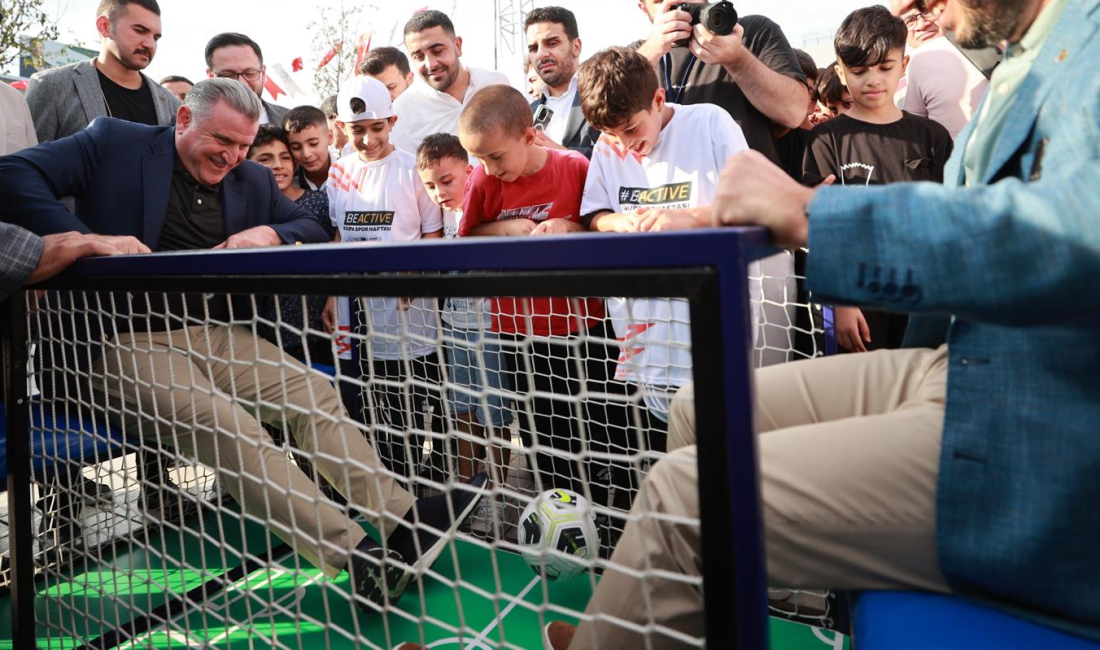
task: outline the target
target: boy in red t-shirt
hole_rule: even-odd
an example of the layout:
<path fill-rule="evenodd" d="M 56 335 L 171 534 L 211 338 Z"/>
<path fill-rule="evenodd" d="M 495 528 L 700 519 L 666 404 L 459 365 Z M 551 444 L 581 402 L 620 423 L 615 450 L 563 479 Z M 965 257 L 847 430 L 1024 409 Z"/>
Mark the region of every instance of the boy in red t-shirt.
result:
<path fill-rule="evenodd" d="M 551 150 L 536 144 L 531 112 L 519 91 L 507 86 L 489 86 L 479 92 L 460 115 L 459 138 L 466 151 L 482 163 L 469 177 L 463 204 L 463 218 L 459 231 L 460 236 L 520 236 L 582 232 L 586 230 L 580 218 L 580 204 L 588 169 L 588 160 L 582 155 L 566 150 Z M 565 298 L 495 298 L 492 330 L 507 333 L 546 336 L 565 336 L 584 329 L 584 303 L 579 311 Z M 603 309 L 595 303 L 596 313 Z"/>
<path fill-rule="evenodd" d="M 561 234 L 586 231 L 580 217 L 580 206 L 589 160 L 574 151 L 548 149 L 537 144 L 530 106 L 518 90 L 498 84 L 479 91 L 462 112 L 459 122 L 459 140 L 468 153 L 481 162 L 468 179 L 459 236 L 521 236 Z M 581 452 L 572 405 L 548 395 L 579 395 L 582 380 L 602 381 L 606 375 L 608 350 L 590 341 L 609 339 L 603 325 L 604 313 L 602 300 L 575 298 L 493 298 L 491 330 L 500 335 L 507 369 L 520 396 L 535 391 L 541 396 L 516 401 L 518 405 L 531 404 L 533 418 L 520 417 L 524 445 L 531 450 L 534 440 L 526 424 L 533 420 L 539 445 L 573 453 Z M 542 489 L 559 488 L 581 490 L 576 463 L 544 452 L 537 455 Z M 578 376 L 578 363 L 586 365 L 586 377 Z M 588 330 L 588 335 L 577 345 L 576 337 Z"/>

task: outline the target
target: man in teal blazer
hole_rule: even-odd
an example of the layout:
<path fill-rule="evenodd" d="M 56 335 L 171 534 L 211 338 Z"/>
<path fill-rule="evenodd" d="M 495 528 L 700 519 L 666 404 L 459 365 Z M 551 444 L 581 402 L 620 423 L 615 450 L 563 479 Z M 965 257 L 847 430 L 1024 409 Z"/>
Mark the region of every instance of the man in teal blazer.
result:
<path fill-rule="evenodd" d="M 729 160 L 714 211 L 725 225 L 765 225 L 783 247 L 809 246 L 808 283 L 816 302 L 866 305 L 913 313 L 908 349 L 796 362 L 757 373 L 760 462 L 769 581 L 784 588 L 923 589 L 975 597 L 1075 633 L 1100 639 L 1100 67 L 1100 0 L 967 0 L 929 0 L 920 9 L 937 14 L 965 45 L 1010 44 L 981 111 L 960 135 L 942 185 L 926 183 L 864 188 L 799 186 L 755 151 Z M 694 636 L 702 635 L 701 589 L 659 577 L 643 580 L 608 568 L 575 635 L 555 623 L 552 647 L 642 647 L 625 621 L 642 627 L 654 623 Z M 629 525 L 611 562 L 636 569 L 699 575 L 699 529 L 647 519 Z M 679 407 L 670 418 L 670 445 L 687 444 L 653 468 L 636 503 L 697 517 L 698 501 L 690 408 Z M 675 647 L 675 636 L 651 627 L 648 647 Z M 912 10 L 914 0 L 894 0 L 896 14 Z"/>

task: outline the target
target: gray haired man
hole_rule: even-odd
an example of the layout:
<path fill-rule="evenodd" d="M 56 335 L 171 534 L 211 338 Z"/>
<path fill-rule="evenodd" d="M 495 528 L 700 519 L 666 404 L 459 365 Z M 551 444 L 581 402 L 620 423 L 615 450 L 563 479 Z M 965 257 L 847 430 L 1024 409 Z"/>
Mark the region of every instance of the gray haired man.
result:
<path fill-rule="evenodd" d="M 253 333 L 249 327 L 230 324 L 227 296 L 134 296 L 132 311 L 108 326 L 118 333 L 95 347 L 87 394 L 106 393 L 107 412 L 131 415 L 120 424 L 213 468 L 245 512 L 330 576 L 349 570 L 359 605 L 370 610 L 400 597 L 411 578 L 432 564 L 461 520 L 475 507 L 486 477 L 482 474 L 450 494 L 417 500 L 383 468 L 374 450 L 347 415 L 334 386 Z M 281 194 L 269 170 L 244 158 L 260 124 L 261 102 L 251 88 L 230 79 L 207 79 L 196 84 L 177 113 L 175 127 L 148 127 L 111 119 L 98 120 L 81 133 L 0 159 L 0 203 L 8 207 L 10 220 L 42 234 L 73 230 L 136 237 L 122 252 L 229 249 L 327 241 L 327 237 L 310 213 Z M 258 403 L 261 420 L 291 429 L 301 450 L 313 454 L 317 470 L 386 537 L 385 548 L 373 539 L 275 446 L 252 412 Z M 77 194 L 77 215 L 70 214 L 55 198 L 68 193 Z M 73 334 L 76 341 L 97 341 L 85 331 Z"/>

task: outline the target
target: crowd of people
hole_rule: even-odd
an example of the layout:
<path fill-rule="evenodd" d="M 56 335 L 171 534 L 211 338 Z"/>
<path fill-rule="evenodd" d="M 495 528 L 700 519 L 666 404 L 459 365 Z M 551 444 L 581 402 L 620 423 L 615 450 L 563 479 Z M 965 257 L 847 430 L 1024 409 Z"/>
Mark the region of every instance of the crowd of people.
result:
<path fill-rule="evenodd" d="M 1096 311 L 1059 286 L 1100 271 L 1100 232 L 1087 200 L 1072 195 L 1096 179 L 1095 128 L 1060 113 L 1030 129 L 1043 107 L 1010 103 L 1032 83 L 1031 66 L 1060 64 L 1093 81 L 1075 62 L 1100 46 L 1087 35 L 1062 50 L 1057 25 L 1084 23 L 1098 0 L 980 0 L 962 8 L 947 0 L 852 11 L 834 36 L 835 62 L 820 69 L 765 16 L 742 16 L 730 35 L 714 35 L 666 0 L 639 1 L 653 26 L 648 38 L 583 57 L 576 16 L 561 7 L 539 7 L 525 17 L 527 94 L 498 72 L 468 66 L 453 22 L 442 11 L 419 11 L 404 25 L 403 46 L 374 48 L 333 98 L 289 110 L 263 100 L 265 69 L 260 45 L 241 33 L 218 34 L 205 47 L 208 80 L 167 77 L 158 84 L 141 73 L 155 55 L 161 30 L 157 0 L 102 0 L 96 20 L 103 41 L 99 58 L 36 74 L 23 100 L 0 86 L 5 121 L 23 122 L 0 159 L 1 292 L 44 278 L 85 255 L 325 243 L 666 231 L 743 224 L 766 225 L 784 248 L 809 248 L 806 277 L 817 302 L 836 304 L 836 341 L 848 354 L 761 369 L 756 377 L 769 582 L 788 588 L 911 588 L 975 594 L 1046 613 L 1055 624 L 1096 635 L 1100 584 L 1076 585 L 1074 599 L 1005 578 L 996 567 L 1006 563 L 1037 582 L 1075 581 L 1074 569 L 1100 558 L 1082 546 L 1100 508 L 1056 507 L 1044 516 L 1020 484 L 1047 493 L 1061 480 L 1076 481 L 1066 493 L 1095 507 L 1100 487 L 1087 469 L 1100 453 L 1086 426 L 1096 409 Z M 461 523 L 489 533 L 503 516 L 490 488 L 506 481 L 513 419 L 533 460 L 539 486 L 580 490 L 608 509 L 659 509 L 699 517 L 688 313 L 684 301 L 569 298 L 284 298 L 261 307 L 276 326 L 255 341 L 250 328 L 231 323 L 229 298 L 190 296 L 163 305 L 135 304 L 104 354 L 85 356 L 112 400 L 139 414 L 141 403 L 177 404 L 170 419 L 142 432 L 215 468 L 235 500 L 329 575 L 350 571 L 360 606 L 370 611 L 395 602 Z M 661 519 L 604 517 L 599 526 L 612 560 L 578 630 L 559 623 L 546 631 L 552 648 L 635 647 L 644 632 L 653 647 L 672 647 L 679 633 L 702 634 L 702 594 L 696 583 L 641 573 L 700 574 L 699 529 Z M 242 403 L 224 396 L 282 401 L 288 408 L 259 413 L 264 421 L 288 426 L 329 484 L 366 512 L 383 539 L 372 539 L 287 458 Z M 981 102 L 990 79 L 944 35 L 950 28 L 961 45 L 1005 48 L 1005 62 L 992 72 L 996 94 Z M 1063 441 L 1036 447 L 1037 417 L 1058 403 L 1076 416 L 1058 424 Z M 289 365 L 297 374 L 259 365 L 256 374 L 233 373 L 229 350 Z M 606 460 L 609 452 L 662 455 L 639 486 L 637 467 Z M 461 432 L 441 462 L 422 453 L 422 436 Z M 448 493 L 413 495 L 416 476 L 442 468 Z M 1046 269 L 1025 280 L 1013 269 L 1029 255 L 1042 255 Z M 305 369 L 317 361 L 338 367 L 336 388 Z M 1081 241 L 1059 241 L 1054 224 L 1077 224 Z M 191 350 L 227 362 L 199 370 Z M 1043 185 L 1045 152 L 1060 178 Z M 643 589 L 648 609 L 623 595 Z M 1031 453 L 1051 463 L 1036 473 Z"/>

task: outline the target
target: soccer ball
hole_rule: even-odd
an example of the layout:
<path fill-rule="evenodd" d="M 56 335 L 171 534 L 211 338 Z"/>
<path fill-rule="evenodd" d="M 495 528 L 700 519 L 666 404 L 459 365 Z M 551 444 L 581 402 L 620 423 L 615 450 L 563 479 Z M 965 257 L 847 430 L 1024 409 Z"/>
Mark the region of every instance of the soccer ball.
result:
<path fill-rule="evenodd" d="M 522 513 L 518 534 L 522 553 L 529 566 L 538 574 L 552 581 L 561 578 L 572 578 L 582 573 L 587 567 L 587 560 L 595 559 L 598 555 L 600 544 L 595 522 L 595 514 L 584 497 L 569 490 L 556 489 L 544 492 L 531 502 Z"/>

